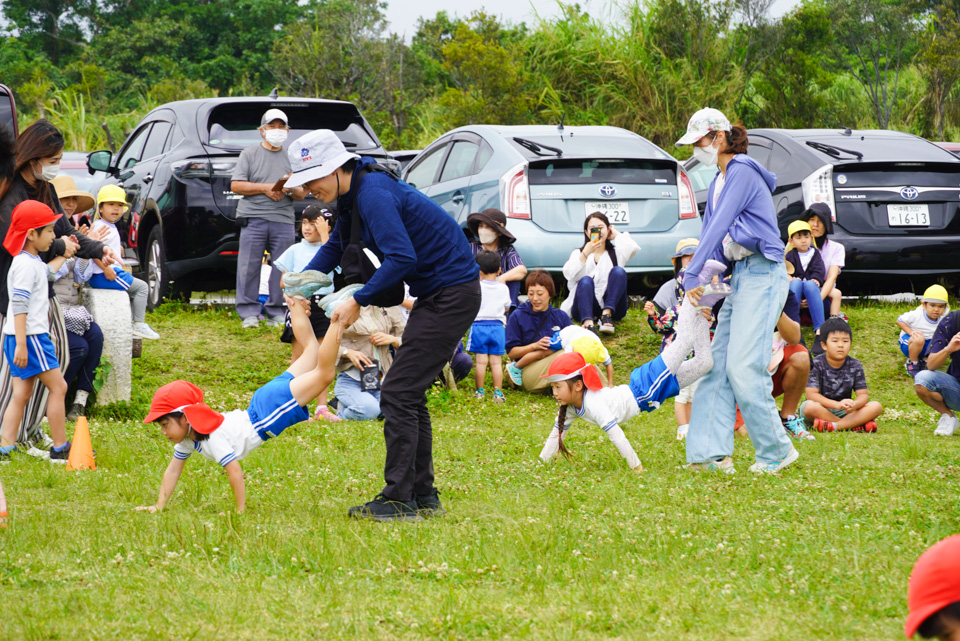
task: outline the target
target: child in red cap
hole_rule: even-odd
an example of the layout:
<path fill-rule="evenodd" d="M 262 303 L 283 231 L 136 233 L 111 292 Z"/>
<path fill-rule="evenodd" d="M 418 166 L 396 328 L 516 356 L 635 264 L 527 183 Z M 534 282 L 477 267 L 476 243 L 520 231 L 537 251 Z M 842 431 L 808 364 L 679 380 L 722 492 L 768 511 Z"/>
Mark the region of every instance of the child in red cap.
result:
<path fill-rule="evenodd" d="M 54 445 L 49 454 L 49 461 L 65 464 L 69 456 L 70 442 L 66 440 L 64 401 L 67 389 L 49 332 L 49 274 L 58 270 L 65 260 L 63 255 L 46 264 L 38 255 L 48 250 L 55 238 L 53 223 L 62 216 L 53 212 L 49 206 L 38 201 L 26 200 L 15 207 L 11 215 L 11 223 L 3 243 L 4 248 L 14 257 L 6 280 L 10 296 L 3 329 L 3 350 L 13 378 L 13 395 L 4 415 L 0 432 L 0 462 L 9 462 L 25 407 L 33 392 L 35 378 L 49 389 L 47 413 Z"/>
<path fill-rule="evenodd" d="M 913 638 L 918 631 L 923 638 L 936 638 L 942 641 L 960 641 L 960 535 L 953 535 L 935 544 L 922 554 L 916 563 L 910 577 L 908 591 L 908 603 L 910 611 L 904 625 L 904 631 L 907 638 Z"/>
<path fill-rule="evenodd" d="M 715 292 L 701 298 L 697 307 L 685 296 L 679 313 L 675 339 L 659 356 L 632 371 L 629 384 L 605 389 L 595 366 L 587 364 L 578 352 L 565 353 L 554 360 L 544 378 L 551 383 L 555 399 L 560 403 L 558 418 L 540 454 L 541 461 L 547 462 L 560 451 L 568 455 L 562 436 L 576 416 L 602 427 L 632 470 L 642 472 L 641 463 L 619 424 L 634 417 L 641 411 L 652 411 L 669 398 L 677 395 L 681 388 L 691 384 L 710 370 L 713 364 L 708 323 L 704 316 L 719 299 L 729 294 L 729 288 L 718 288 Z M 693 358 L 685 360 L 692 350 Z M 569 415 L 571 407 L 575 416 Z"/>
<path fill-rule="evenodd" d="M 203 403 L 204 392 L 194 384 L 181 380 L 174 381 L 159 388 L 153 397 L 149 413 L 143 423 L 158 422 L 164 436 L 174 444 L 174 454 L 164 473 L 156 505 L 135 508 L 151 512 L 162 510 L 173 493 L 188 457 L 195 452 L 221 465 L 227 474 L 235 498 L 237 511 L 242 512 L 245 507 L 245 488 L 242 470 L 238 461 L 269 439 L 279 436 L 286 428 L 309 419 L 307 405 L 329 386 L 334 377 L 339 345 L 340 322 L 333 322 L 320 344 L 314 336 L 311 324 L 302 306 L 294 304 L 290 306 L 291 325 L 296 339 L 304 348 L 303 353 L 285 372 L 254 392 L 249 408 L 220 414 Z"/>

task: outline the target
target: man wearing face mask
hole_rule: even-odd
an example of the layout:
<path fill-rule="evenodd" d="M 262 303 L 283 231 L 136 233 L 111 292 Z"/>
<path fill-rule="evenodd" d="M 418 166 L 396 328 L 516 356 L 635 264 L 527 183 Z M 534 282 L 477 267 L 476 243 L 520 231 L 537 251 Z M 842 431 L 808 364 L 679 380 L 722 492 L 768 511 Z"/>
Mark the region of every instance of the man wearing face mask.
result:
<path fill-rule="evenodd" d="M 259 132 L 263 140 L 257 145 L 245 148 L 240 155 L 232 177 L 231 190 L 243 197 L 237 208 L 237 221 L 241 228 L 238 259 L 235 306 L 244 328 L 253 328 L 259 325 L 260 303 L 258 299 L 262 259 L 265 251 L 275 258 L 295 242 L 295 218 L 293 200 L 303 200 L 307 192 L 302 188 L 274 190 L 278 180 L 290 174 L 291 168 L 285 147 L 289 129 L 287 116 L 282 110 L 271 108 L 262 115 Z M 269 281 L 269 297 L 266 304 L 266 326 L 275 327 L 284 323 L 284 304 L 280 283 L 280 272 L 272 269 Z"/>

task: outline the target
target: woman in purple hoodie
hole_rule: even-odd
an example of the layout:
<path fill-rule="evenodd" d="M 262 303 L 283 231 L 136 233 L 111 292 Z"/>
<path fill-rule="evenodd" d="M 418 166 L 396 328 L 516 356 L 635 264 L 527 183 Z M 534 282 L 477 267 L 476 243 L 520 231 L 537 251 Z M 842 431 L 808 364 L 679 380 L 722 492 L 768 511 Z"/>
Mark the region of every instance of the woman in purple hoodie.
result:
<path fill-rule="evenodd" d="M 749 468 L 755 473 L 775 473 L 794 462 L 798 455 L 782 424 L 773 398 L 771 377 L 767 371 L 771 350 L 771 338 L 788 292 L 788 280 L 784 263 L 784 244 L 780 237 L 772 196 L 777 178 L 746 154 L 748 142 L 745 128 L 732 125 L 719 110 L 707 108 L 693 114 L 685 134 L 676 145 L 694 145 L 693 156 L 706 166 L 718 165 L 718 172 L 709 189 L 700 241 L 683 279 L 687 295 L 696 303 L 703 292 L 697 277 L 708 259 L 726 261 L 731 267 L 733 293 L 723 302 L 712 347 L 714 366 L 701 380 L 695 396 L 686 444 L 687 462 L 692 470 L 718 469 L 733 474 L 734 427 L 738 405 L 756 451 L 756 463 Z"/>

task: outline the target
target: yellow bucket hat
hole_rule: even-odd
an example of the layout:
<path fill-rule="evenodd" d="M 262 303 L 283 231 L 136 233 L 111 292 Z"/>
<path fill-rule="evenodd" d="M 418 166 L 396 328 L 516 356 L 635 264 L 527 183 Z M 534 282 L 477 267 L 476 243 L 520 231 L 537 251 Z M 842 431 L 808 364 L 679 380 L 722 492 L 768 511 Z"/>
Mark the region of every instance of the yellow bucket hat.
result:
<path fill-rule="evenodd" d="M 100 188 L 97 195 L 96 205 L 98 210 L 97 214 L 99 217 L 99 207 L 102 203 L 109 202 L 114 202 L 123 203 L 125 208 L 124 213 L 128 212 L 130 208 L 126 201 L 126 194 L 123 188 L 116 185 L 108 184 Z"/>
<path fill-rule="evenodd" d="M 599 338 L 593 338 L 584 336 L 574 339 L 571 343 L 571 349 L 582 356 L 587 364 L 601 364 L 610 356 Z"/>
<path fill-rule="evenodd" d="M 948 294 L 945 288 L 940 285 L 936 284 L 927 288 L 924 293 L 922 298 L 922 302 L 927 303 L 948 303 Z"/>

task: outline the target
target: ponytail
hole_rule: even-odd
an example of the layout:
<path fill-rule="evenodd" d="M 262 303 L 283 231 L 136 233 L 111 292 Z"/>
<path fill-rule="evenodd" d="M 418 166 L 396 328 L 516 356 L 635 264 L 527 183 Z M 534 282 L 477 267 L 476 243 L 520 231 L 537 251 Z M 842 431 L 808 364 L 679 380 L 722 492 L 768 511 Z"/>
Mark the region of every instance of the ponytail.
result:
<path fill-rule="evenodd" d="M 722 150 L 723 153 L 734 154 L 746 154 L 749 146 L 747 131 L 742 125 L 733 125 L 730 130 L 726 132 L 726 148 Z"/>
<path fill-rule="evenodd" d="M 570 458 L 572 454 L 563 441 L 563 435 L 564 427 L 568 405 L 564 404 L 559 407 L 557 420 L 558 434 L 558 441 L 559 451 L 563 454 L 565 458 Z"/>

